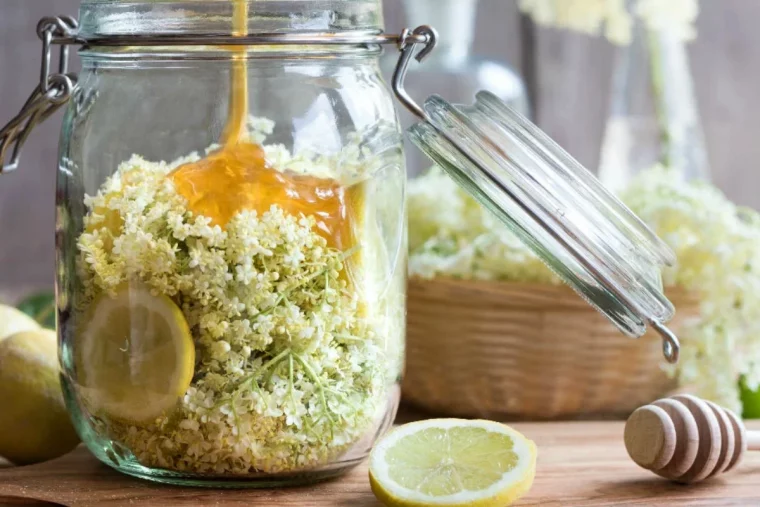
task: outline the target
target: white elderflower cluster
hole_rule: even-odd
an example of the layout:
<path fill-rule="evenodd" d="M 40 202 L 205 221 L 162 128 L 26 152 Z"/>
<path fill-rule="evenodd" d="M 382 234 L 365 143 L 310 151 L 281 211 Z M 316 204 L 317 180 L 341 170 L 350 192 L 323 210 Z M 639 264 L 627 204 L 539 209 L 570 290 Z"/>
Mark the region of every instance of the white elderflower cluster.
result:
<path fill-rule="evenodd" d="M 658 166 L 641 173 L 622 195 L 623 201 L 675 250 L 678 264 L 663 273 L 665 286 L 684 288 L 698 295 L 700 300 L 700 316 L 678 332 L 683 344 L 681 359 L 674 373 L 681 384 L 701 396 L 740 412 L 738 380 L 743 376 L 749 388 L 754 390 L 760 386 L 760 213 L 737 207 L 713 186 L 705 183 L 684 181 L 680 172 Z M 439 169 L 434 169 L 411 183 L 409 195 L 411 256 L 409 274 L 425 278 L 444 277 L 538 283 L 560 283 L 546 266 L 484 208 Z"/>
<path fill-rule="evenodd" d="M 633 4 L 632 12 L 628 11 L 626 0 L 519 0 L 520 9 L 529 15 L 537 24 L 573 30 L 593 35 L 603 33 L 613 43 L 624 45 L 631 43 L 633 16 L 639 17 L 649 30 L 667 30 L 679 38 L 686 41 L 692 40 L 696 34 L 694 26 L 699 10 L 698 0 L 636 0 Z"/>
<path fill-rule="evenodd" d="M 691 41 L 696 37 L 695 23 L 699 14 L 699 5 L 698 0 L 637 0 L 634 14 L 640 18 L 648 29 L 654 31 L 667 31 L 680 40 Z"/>
<path fill-rule="evenodd" d="M 684 348 L 676 372 L 680 383 L 702 396 L 741 413 L 738 380 L 744 375 L 748 387 L 753 390 L 760 386 L 760 213 L 733 205 L 717 188 L 705 183 L 684 181 L 681 172 L 657 166 L 640 174 L 623 195 L 624 201 L 670 245 L 677 255 L 678 265 L 665 272 L 666 284 L 682 287 L 699 294 L 701 305 L 700 318 L 679 333 Z"/>
<path fill-rule="evenodd" d="M 440 169 L 436 167 L 410 182 L 408 196 L 410 239 L 410 254 L 409 267 L 410 275 L 428 279 L 440 276 L 467 279 L 546 283 L 559 284 L 559 280 L 512 232 Z"/>
<path fill-rule="evenodd" d="M 193 380 L 176 412 L 145 425 L 109 420 L 110 437 L 128 447 L 143 465 L 196 473 L 232 474 L 293 472 L 328 464 L 369 432 L 383 415 L 390 389 L 400 374 L 403 334 L 403 283 L 389 283 L 382 295 L 371 297 L 351 286 L 350 265 L 355 272 L 379 267 L 362 265 L 361 245 L 345 253 L 331 248 L 317 230 L 313 217 L 289 215 L 275 205 L 263 214 L 242 210 L 223 229 L 206 217 L 192 214 L 167 175 L 180 164 L 199 159 L 194 155 L 172 163 L 151 162 L 137 156 L 122 164 L 94 197 L 87 197 L 83 232 L 79 239 L 81 292 L 76 305 L 83 312 L 99 294 L 112 293 L 124 282 L 138 281 L 178 303 L 194 336 L 197 362 Z M 308 167 L 308 156 L 292 156 L 280 146 L 267 146 L 276 168 L 318 173 L 331 162 L 325 157 Z M 349 174 L 357 174 L 363 164 L 343 153 L 340 166 Z M 251 137 L 261 143 L 273 126 L 261 120 Z"/>

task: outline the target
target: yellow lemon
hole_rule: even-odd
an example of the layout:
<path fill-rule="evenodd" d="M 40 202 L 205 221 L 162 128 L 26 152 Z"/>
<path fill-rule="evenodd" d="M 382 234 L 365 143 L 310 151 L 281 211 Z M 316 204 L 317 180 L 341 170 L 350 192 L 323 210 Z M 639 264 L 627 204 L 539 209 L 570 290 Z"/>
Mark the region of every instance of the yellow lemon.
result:
<path fill-rule="evenodd" d="M 130 284 L 120 288 L 114 297 L 104 295 L 94 301 L 77 334 L 74 350 L 77 383 L 88 409 L 96 415 L 133 423 L 145 423 L 150 422 L 174 409 L 192 381 L 195 363 L 195 349 L 189 327 L 179 307 L 168 297 L 154 294 L 145 286 Z"/>
<path fill-rule="evenodd" d="M 537 452 L 535 444 L 510 427 L 490 421 L 472 421 L 453 419 L 438 419 L 404 425 L 394 430 L 377 444 L 370 457 L 370 479 L 372 490 L 379 500 L 389 507 L 460 507 L 502 507 L 510 505 L 526 493 L 532 485 L 535 473 Z"/>
<path fill-rule="evenodd" d="M 63 455 L 73 449 L 80 442 L 65 408 L 60 383 L 56 335 L 53 331 L 39 329 L 17 333 L 0 341 L 0 399 L 2 403 L 0 410 L 0 455 L 18 465 L 23 465 L 41 462 Z"/>
<path fill-rule="evenodd" d="M 3 305 L 0 305 L 0 340 L 19 332 L 35 330 L 40 329 L 40 325 L 31 317 L 15 308 Z"/>

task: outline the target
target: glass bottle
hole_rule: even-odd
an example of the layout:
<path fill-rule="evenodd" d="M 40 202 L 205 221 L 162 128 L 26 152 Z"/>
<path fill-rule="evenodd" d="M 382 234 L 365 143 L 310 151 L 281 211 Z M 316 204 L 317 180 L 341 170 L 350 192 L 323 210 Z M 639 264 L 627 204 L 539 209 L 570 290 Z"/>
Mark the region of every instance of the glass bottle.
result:
<path fill-rule="evenodd" d="M 476 31 L 478 0 L 403 0 L 408 25 L 415 26 L 426 24 L 435 27 L 439 34 L 439 43 L 434 53 L 425 61 L 425 65 L 411 68 L 406 79 L 407 88 L 414 97 L 424 97 L 444 93 L 448 99 L 461 103 L 473 102 L 478 90 L 488 90 L 518 112 L 527 114 L 528 104 L 524 81 L 512 68 L 502 63 L 479 58 L 473 52 L 473 44 Z M 419 174 L 430 167 L 430 160 L 412 144 L 407 142 L 406 149 L 408 166 L 411 175 Z M 406 111 L 401 111 L 401 123 L 406 129 L 413 124 L 414 118 Z M 386 75 L 390 73 L 395 62 L 394 54 L 387 59 Z"/>
<path fill-rule="evenodd" d="M 618 50 L 614 69 L 610 111 L 603 140 L 599 176 L 606 186 L 616 192 L 624 189 L 628 182 L 640 172 L 660 163 L 671 169 L 681 171 L 687 179 L 710 180 L 710 171 L 685 42 L 667 31 L 649 31 L 639 19 L 633 27 L 633 38 L 631 44 Z"/>

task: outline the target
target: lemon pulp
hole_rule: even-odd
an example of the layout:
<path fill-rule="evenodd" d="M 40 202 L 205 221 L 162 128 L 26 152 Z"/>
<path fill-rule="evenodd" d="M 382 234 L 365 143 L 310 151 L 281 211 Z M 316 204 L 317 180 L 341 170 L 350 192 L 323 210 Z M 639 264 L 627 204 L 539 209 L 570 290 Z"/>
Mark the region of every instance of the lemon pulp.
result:
<path fill-rule="evenodd" d="M 451 419 L 425 421 L 400 427 L 383 439 L 373 450 L 370 465 L 370 477 L 373 491 L 387 506 L 460 506 L 501 507 L 510 504 L 522 496 L 531 487 L 535 471 L 536 449 L 534 444 L 516 431 L 504 425 L 487 421 L 468 421 Z"/>
<path fill-rule="evenodd" d="M 148 422 L 169 412 L 175 407 L 191 383 L 195 364 L 195 349 L 188 325 L 181 311 L 173 301 L 164 295 L 152 295 L 149 289 L 135 284 L 118 288 L 115 298 L 105 294 L 94 301 L 80 332 L 75 349 L 77 381 L 90 411 L 96 414 L 131 422 Z"/>
<path fill-rule="evenodd" d="M 457 493 L 466 489 L 483 489 L 499 481 L 503 474 L 517 466 L 518 458 L 514 451 L 511 436 L 499 433 L 491 433 L 483 428 L 466 428 L 456 427 L 450 429 L 432 428 L 409 435 L 400 440 L 398 445 L 390 449 L 386 457 L 390 466 L 390 477 L 398 484 L 431 496 L 443 496 Z M 482 459 L 486 455 L 490 459 Z"/>

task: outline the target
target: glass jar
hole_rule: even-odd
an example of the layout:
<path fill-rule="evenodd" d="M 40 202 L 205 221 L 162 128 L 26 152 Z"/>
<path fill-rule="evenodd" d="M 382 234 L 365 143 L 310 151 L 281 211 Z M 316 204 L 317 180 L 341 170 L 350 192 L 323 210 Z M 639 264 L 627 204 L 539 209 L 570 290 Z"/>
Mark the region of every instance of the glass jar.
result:
<path fill-rule="evenodd" d="M 81 438 L 98 458 L 126 473 L 168 482 L 231 481 L 302 482 L 333 475 L 360 462 L 395 417 L 403 359 L 406 260 L 405 173 L 401 135 L 391 96 L 379 73 L 379 45 L 259 45 L 241 49 L 216 46 L 107 46 L 92 42 L 81 51 L 82 70 L 64 119 L 57 187 L 59 328 L 65 396 Z M 78 36 L 90 40 L 122 34 L 148 34 L 160 24 L 176 34 L 217 32 L 235 23 L 235 9 L 248 7 L 245 2 L 110 2 L 84 0 Z M 242 21 L 248 34 L 307 30 L 344 34 L 381 30 L 380 1 L 256 1 Z"/>
<path fill-rule="evenodd" d="M 662 334 L 666 358 L 676 361 L 679 341 L 665 326 L 675 309 L 662 293 L 659 269 L 673 259 L 671 250 L 582 167 L 527 120 L 492 93 L 480 93 L 474 106 L 456 106 L 434 96 L 420 106 L 403 86 L 412 58 L 422 61 L 433 51 L 439 36 L 427 25 L 395 35 L 383 34 L 380 0 L 217 0 L 134 2 L 83 0 L 80 29 L 71 18 L 44 18 L 38 28 L 44 52 L 40 83 L 19 114 L 0 130 L 0 173 L 18 167 L 21 147 L 34 125 L 68 102 L 62 131 L 57 193 L 57 286 L 58 326 L 64 395 L 81 439 L 100 460 L 123 472 L 143 478 L 184 485 L 267 486 L 309 482 L 341 473 L 360 462 L 395 417 L 404 352 L 406 248 L 403 142 L 390 93 L 380 77 L 378 58 L 381 44 L 397 44 L 401 55 L 391 84 L 398 101 L 421 120 L 409 130 L 418 146 L 523 239 L 530 248 L 625 334 L 641 337 L 649 325 Z M 83 73 L 69 74 L 66 63 L 70 44 L 82 45 Z M 62 46 L 58 73 L 50 71 L 52 44 Z"/>

